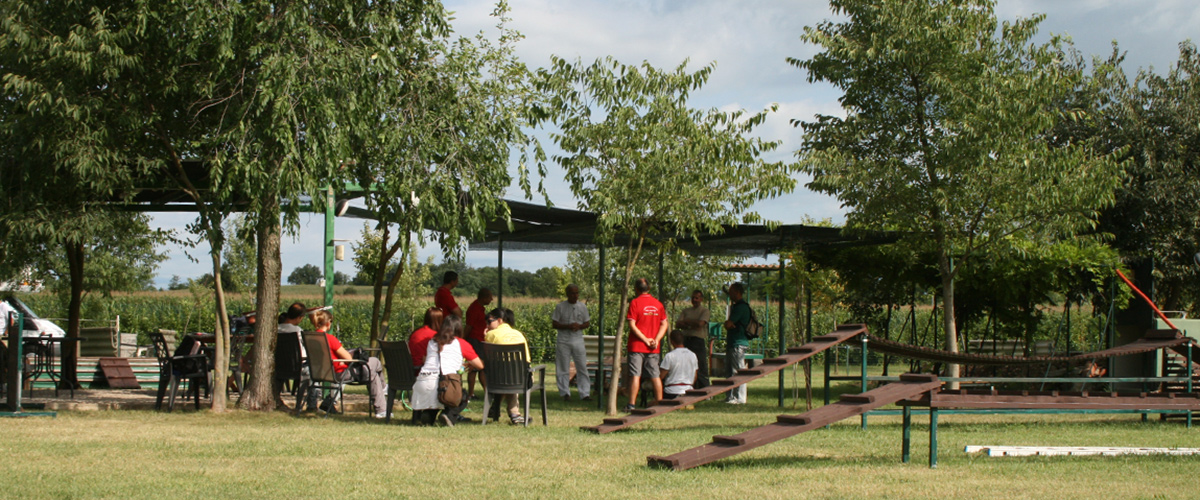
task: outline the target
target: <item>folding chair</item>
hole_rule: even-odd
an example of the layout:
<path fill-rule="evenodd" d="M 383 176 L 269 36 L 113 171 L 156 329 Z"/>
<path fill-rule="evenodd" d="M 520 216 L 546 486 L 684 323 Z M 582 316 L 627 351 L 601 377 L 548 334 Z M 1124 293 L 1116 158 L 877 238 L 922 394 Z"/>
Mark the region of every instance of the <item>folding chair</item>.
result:
<path fill-rule="evenodd" d="M 524 425 L 528 428 L 530 417 L 530 400 L 532 391 L 541 390 L 541 406 L 543 425 L 548 425 L 547 412 L 547 401 L 545 387 L 545 365 L 530 366 L 525 354 L 525 344 L 493 344 L 484 342 L 482 353 L 487 384 L 484 393 L 484 412 L 490 409 L 490 398 L 492 394 L 524 394 L 523 416 L 525 416 Z M 532 375 L 535 371 L 539 373 L 538 382 L 534 384 Z M 485 413 L 482 422 L 485 426 L 488 419 Z"/>
<path fill-rule="evenodd" d="M 385 366 L 388 388 L 387 409 L 385 423 L 390 423 L 391 418 L 397 393 L 402 391 L 411 393 L 415 380 L 415 370 L 412 363 L 411 354 L 405 341 L 390 342 L 382 341 L 379 343 Z"/>

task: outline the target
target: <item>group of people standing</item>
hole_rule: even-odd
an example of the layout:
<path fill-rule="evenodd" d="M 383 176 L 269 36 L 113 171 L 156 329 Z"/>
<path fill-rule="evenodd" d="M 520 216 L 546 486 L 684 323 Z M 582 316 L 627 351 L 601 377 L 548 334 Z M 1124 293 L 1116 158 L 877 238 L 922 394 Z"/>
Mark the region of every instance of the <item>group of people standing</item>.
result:
<path fill-rule="evenodd" d="M 649 281 L 642 278 L 634 282 L 635 296 L 630 302 L 625 318 L 629 331 L 627 347 L 628 357 L 627 370 L 629 403 L 623 409 L 630 411 L 636 408 L 636 399 L 644 377 L 649 379 L 656 401 L 674 398 L 693 388 L 704 388 L 710 385 L 708 362 L 708 334 L 710 311 L 703 306 L 704 293 L 695 289 L 690 296 L 691 306 L 681 310 L 675 323 L 676 329 L 668 334 L 669 324 L 663 304 L 651 295 Z M 557 330 L 556 357 L 556 380 L 559 392 L 565 400 L 570 400 L 570 368 L 573 361 L 576 369 L 575 379 L 581 399 L 590 400 L 591 384 L 582 332 L 590 326 L 590 317 L 585 304 L 578 302 L 579 288 L 573 284 L 566 287 L 566 300 L 557 305 L 552 314 L 552 325 Z M 740 283 L 735 283 L 726 291 L 731 299 L 730 313 L 723 325 L 727 333 L 726 364 L 731 374 L 746 367 L 745 357 L 749 342 L 745 332 L 750 320 L 750 308 L 744 297 L 744 286 Z M 746 401 L 745 386 L 741 386 L 729 392 L 726 403 L 743 405 Z M 663 357 L 662 346 L 665 337 L 674 348 Z"/>

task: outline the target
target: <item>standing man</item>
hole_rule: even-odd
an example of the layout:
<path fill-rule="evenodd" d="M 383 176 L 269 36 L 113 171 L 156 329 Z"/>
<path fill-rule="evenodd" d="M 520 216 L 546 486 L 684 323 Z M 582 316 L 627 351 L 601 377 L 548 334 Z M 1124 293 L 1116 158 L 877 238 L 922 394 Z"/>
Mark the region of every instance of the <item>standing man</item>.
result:
<path fill-rule="evenodd" d="M 751 319 L 750 305 L 744 300 L 744 286 L 739 282 L 735 282 L 729 288 L 727 292 L 732 302 L 728 319 L 723 323 L 727 332 L 726 343 L 726 362 L 730 378 L 739 370 L 746 368 L 745 356 L 750 342 L 744 333 Z M 746 404 L 746 386 L 740 385 L 727 393 L 726 404 Z"/>
<path fill-rule="evenodd" d="M 486 306 L 494 300 L 489 288 L 482 288 L 478 291 L 476 300 L 471 303 L 466 312 L 466 339 L 476 353 L 483 353 L 482 349 L 487 330 Z M 486 381 L 482 379 L 482 372 L 471 370 L 468 375 L 468 390 L 467 395 L 468 399 L 474 399 L 474 388 L 477 374 L 485 385 Z"/>
<path fill-rule="evenodd" d="M 628 412 L 636 408 L 635 404 L 640 388 L 643 373 L 650 378 L 655 394 L 655 402 L 662 399 L 662 384 L 659 371 L 659 361 L 660 343 L 668 328 L 664 307 L 660 302 L 649 294 L 650 286 L 646 278 L 639 278 L 635 283 L 635 290 L 638 295 L 631 301 L 626 318 L 631 331 L 628 344 L 628 363 L 630 379 L 630 402 L 624 409 Z"/>
<path fill-rule="evenodd" d="M 576 382 L 581 400 L 590 401 L 591 382 L 587 367 L 586 353 L 582 330 L 590 328 L 590 315 L 585 304 L 578 302 L 579 288 L 574 284 L 569 284 L 565 290 L 567 299 L 556 306 L 552 314 L 552 325 L 557 330 L 556 359 L 556 380 L 559 392 L 565 400 L 569 401 L 571 397 L 570 388 L 570 367 L 573 360 L 575 364 L 576 374 Z"/>
<path fill-rule="evenodd" d="M 680 311 L 676 323 L 676 328 L 682 330 L 684 335 L 683 345 L 695 355 L 697 360 L 697 371 L 695 389 L 703 389 L 710 385 L 708 366 L 708 325 L 710 318 L 710 311 L 702 305 L 704 298 L 703 292 L 698 289 L 691 292 L 691 306 Z"/>
<path fill-rule="evenodd" d="M 459 307 L 451 291 L 454 288 L 458 285 L 459 279 L 458 273 L 454 271 L 448 271 L 444 273 L 443 284 L 435 293 L 434 302 L 435 307 L 441 309 L 444 316 L 454 315 L 462 319 L 462 311 Z"/>

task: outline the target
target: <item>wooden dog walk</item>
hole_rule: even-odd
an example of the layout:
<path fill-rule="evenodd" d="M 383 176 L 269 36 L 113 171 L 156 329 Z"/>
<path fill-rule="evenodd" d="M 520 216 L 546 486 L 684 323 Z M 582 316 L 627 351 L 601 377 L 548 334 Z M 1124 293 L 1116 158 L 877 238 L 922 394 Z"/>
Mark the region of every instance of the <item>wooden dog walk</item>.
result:
<path fill-rule="evenodd" d="M 924 374 L 903 374 L 898 382 L 891 383 L 863 393 L 842 395 L 839 401 L 799 415 L 781 415 L 777 417 L 777 422 L 732 436 L 714 436 L 712 443 L 664 457 L 660 456 L 647 456 L 649 466 L 667 467 L 677 470 L 685 470 L 731 456 L 851 417 L 860 415 L 870 410 L 902 400 L 915 398 L 922 394 L 938 389 L 942 385 L 936 376 Z"/>
<path fill-rule="evenodd" d="M 739 370 L 737 374 L 729 378 L 713 380 L 711 385 L 703 389 L 692 389 L 672 400 L 664 400 L 645 409 L 636 409 L 628 416 L 617 418 L 605 418 L 601 425 L 580 427 L 600 434 L 616 431 L 645 420 L 656 417 L 729 391 L 736 387 L 778 371 L 807 359 L 820 352 L 866 332 L 866 326 L 861 324 L 841 325 L 832 333 L 814 338 L 810 343 L 789 349 L 785 355 L 764 359 L 761 365 L 751 368 Z"/>

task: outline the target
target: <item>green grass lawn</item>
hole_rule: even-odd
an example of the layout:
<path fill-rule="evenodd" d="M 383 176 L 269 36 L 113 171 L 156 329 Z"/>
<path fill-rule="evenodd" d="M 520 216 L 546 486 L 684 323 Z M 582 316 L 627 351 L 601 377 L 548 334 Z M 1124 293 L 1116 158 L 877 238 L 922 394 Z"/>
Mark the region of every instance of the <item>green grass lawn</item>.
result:
<path fill-rule="evenodd" d="M 782 441 L 708 466 L 682 472 L 646 468 L 646 455 L 667 455 L 708 442 L 713 434 L 734 434 L 773 421 L 776 414 L 801 412 L 777 407 L 774 375 L 752 385 L 749 405 L 734 407 L 713 400 L 604 436 L 578 430 L 603 418 L 593 403 L 563 402 L 551 388 L 550 426 L 479 425 L 480 403 L 472 403 L 468 415 L 477 422 L 449 428 L 409 427 L 405 412 L 389 426 L 360 414 L 319 419 L 312 415 L 189 412 L 161 413 L 138 411 L 60 413 L 57 418 L 0 419 L 5 438 L 0 440 L 2 498 L 445 498 L 752 498 L 1194 498 L 1194 477 L 1200 457 L 1118 457 L 988 458 L 963 454 L 964 445 L 1002 445 L 1200 447 L 1200 428 L 1188 430 L 1179 421 L 1142 423 L 1137 416 L 941 416 L 939 469 L 927 468 L 927 417 L 915 418 L 913 462 L 900 464 L 900 417 L 872 417 L 868 431 L 860 431 L 857 418 Z"/>

